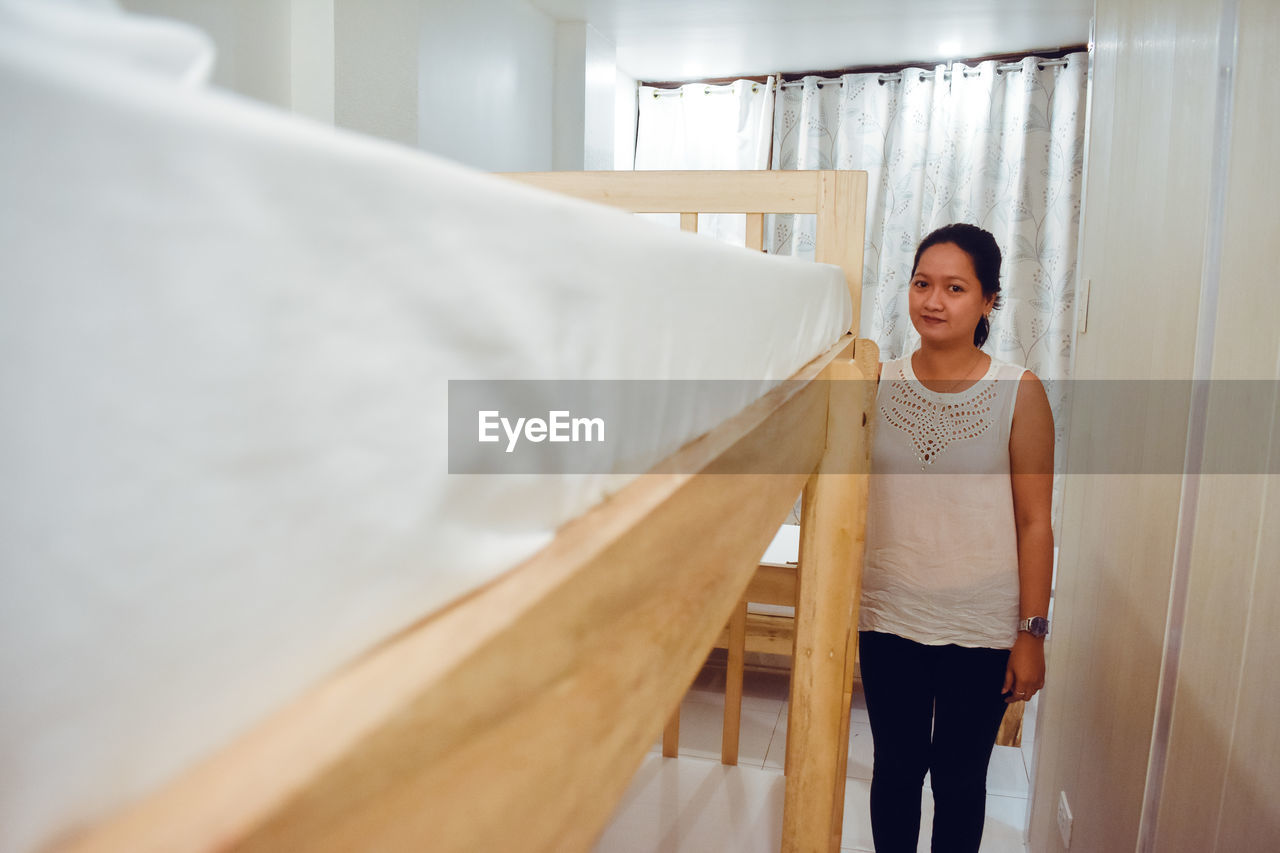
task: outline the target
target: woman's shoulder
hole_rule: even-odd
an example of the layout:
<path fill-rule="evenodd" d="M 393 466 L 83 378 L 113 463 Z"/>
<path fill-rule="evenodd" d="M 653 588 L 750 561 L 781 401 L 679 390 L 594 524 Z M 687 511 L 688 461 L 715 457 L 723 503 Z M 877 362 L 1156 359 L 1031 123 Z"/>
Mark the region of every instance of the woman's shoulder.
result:
<path fill-rule="evenodd" d="M 1017 422 L 1019 414 L 1032 414 L 1036 420 L 1043 420 L 1046 416 L 1052 429 L 1052 413 L 1046 388 L 1038 376 L 1029 369 L 1019 366 L 1016 374 L 1011 374 L 1009 379 L 1016 379 L 1015 416 Z"/>
<path fill-rule="evenodd" d="M 880 378 L 900 378 L 905 375 L 904 366 L 909 365 L 912 353 L 908 353 L 897 358 L 887 359 L 880 362 L 878 366 Z"/>
<path fill-rule="evenodd" d="M 1029 379 L 1036 380 L 1035 374 L 1023 365 L 1000 359 L 994 356 L 989 356 L 992 360 L 989 370 L 995 378 L 1009 380 L 1024 380 Z"/>

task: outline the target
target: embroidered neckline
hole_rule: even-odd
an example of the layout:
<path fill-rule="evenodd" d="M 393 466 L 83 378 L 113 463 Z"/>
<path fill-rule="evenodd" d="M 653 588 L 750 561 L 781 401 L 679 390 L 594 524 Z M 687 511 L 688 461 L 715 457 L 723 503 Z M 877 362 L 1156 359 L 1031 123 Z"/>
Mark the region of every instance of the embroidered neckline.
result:
<path fill-rule="evenodd" d="M 927 470 L 953 443 L 977 438 L 994 425 L 993 402 L 997 393 L 994 377 L 998 367 L 993 357 L 987 372 L 969 388 L 954 393 L 934 392 L 924 387 L 914 375 L 908 355 L 899 363 L 897 376 L 889 378 L 888 393 L 882 397 L 880 408 L 888 424 L 907 433 L 922 471 Z"/>

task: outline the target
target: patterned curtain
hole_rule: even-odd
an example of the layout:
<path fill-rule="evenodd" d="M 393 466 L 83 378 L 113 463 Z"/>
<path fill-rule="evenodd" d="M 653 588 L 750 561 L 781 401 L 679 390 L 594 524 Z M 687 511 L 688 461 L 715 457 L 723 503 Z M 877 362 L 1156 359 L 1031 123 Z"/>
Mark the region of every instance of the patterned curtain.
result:
<path fill-rule="evenodd" d="M 852 74 L 836 79 L 805 78 L 803 84 L 781 89 L 775 114 L 773 166 L 782 169 L 861 169 L 870 173 L 861 334 L 877 341 L 885 358 L 895 358 L 915 348 L 918 340 L 907 314 L 907 286 L 915 245 L 932 229 L 951 222 L 969 222 L 993 232 L 1004 254 L 1002 308 L 992 313 L 992 334 L 985 348 L 996 357 L 1028 367 L 1044 380 L 1067 379 L 1071 356 L 1077 243 L 1082 183 L 1087 53 L 1077 53 L 1057 62 L 1028 57 L 1012 68 L 989 61 L 970 67 L 957 63 L 951 69 L 909 69 L 898 75 Z M 813 217 L 778 217 L 770 229 L 770 252 L 802 255 L 813 252 Z"/>

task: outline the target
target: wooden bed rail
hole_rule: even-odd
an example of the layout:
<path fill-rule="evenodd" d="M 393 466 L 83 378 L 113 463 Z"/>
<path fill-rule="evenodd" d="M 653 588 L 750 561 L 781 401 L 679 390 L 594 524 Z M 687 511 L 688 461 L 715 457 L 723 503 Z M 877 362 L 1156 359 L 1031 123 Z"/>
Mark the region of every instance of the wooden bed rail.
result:
<path fill-rule="evenodd" d="M 838 850 L 842 813 L 852 650 L 862 548 L 876 356 L 875 345 L 846 336 L 783 383 L 587 513 L 565 524 L 547 548 L 495 580 L 384 643 L 162 790 L 59 846 L 57 851 L 152 853 L 233 851 L 348 851 L 589 850 L 611 817 L 662 723 L 678 706 L 802 488 L 806 491 L 795 666 L 792 685 L 783 850 L 799 852 Z M 758 237 L 764 213 L 818 213 L 818 259 L 843 267 L 858 325 L 866 174 L 829 172 L 552 173 L 511 175 L 528 183 L 640 211 L 679 212 L 688 229 L 699 212 L 748 212 Z"/>
<path fill-rule="evenodd" d="M 842 267 L 854 310 L 851 332 L 857 334 L 866 221 L 867 172 L 844 170 L 791 171 L 689 171 L 505 172 L 504 176 L 536 187 L 640 213 L 681 213 L 683 230 L 696 231 L 698 213 L 747 213 L 747 248 L 762 250 L 764 214 L 817 214 L 815 260 Z"/>
<path fill-rule="evenodd" d="M 840 697 L 850 622 L 850 584 L 855 584 L 862 451 L 855 436 L 871 382 L 811 380 L 859 378 L 863 371 L 840 356 L 841 341 L 785 383 L 668 460 L 672 473 L 644 475 L 600 506 L 567 524 L 548 548 L 495 581 L 379 648 L 166 789 L 60 849 L 74 851 L 377 851 L 588 850 L 606 825 L 666 716 L 677 706 L 753 572 L 760 555 L 807 480 L 817 523 L 804 544 L 808 567 L 798 603 L 806 619 L 797 664 L 785 851 L 823 851 L 843 793 L 837 745 L 842 730 Z M 742 460 L 768 460 L 770 469 L 792 474 L 713 474 L 751 469 Z"/>

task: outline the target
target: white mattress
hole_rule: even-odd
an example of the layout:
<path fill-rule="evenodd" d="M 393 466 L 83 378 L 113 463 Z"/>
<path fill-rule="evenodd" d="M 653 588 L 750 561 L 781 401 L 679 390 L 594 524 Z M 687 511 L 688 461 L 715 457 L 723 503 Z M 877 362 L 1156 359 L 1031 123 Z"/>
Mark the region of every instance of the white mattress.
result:
<path fill-rule="evenodd" d="M 53 3 L 0 1 L 0 338 L 0 572 L 0 851 L 33 850 L 120 807 L 174 776 L 378 641 L 538 550 L 565 520 L 583 512 L 627 478 L 618 475 L 471 477 L 446 474 L 446 384 L 452 378 L 740 378 L 760 392 L 829 346 L 848 327 L 852 310 L 838 269 L 757 255 L 634 220 L 621 213 L 543 194 L 393 145 L 322 127 L 199 85 L 209 66 L 208 41 L 191 31 Z M 749 401 L 746 397 L 703 412 L 667 411 L 648 448 L 655 461 Z"/>

